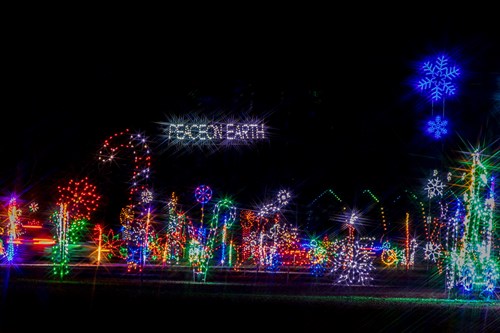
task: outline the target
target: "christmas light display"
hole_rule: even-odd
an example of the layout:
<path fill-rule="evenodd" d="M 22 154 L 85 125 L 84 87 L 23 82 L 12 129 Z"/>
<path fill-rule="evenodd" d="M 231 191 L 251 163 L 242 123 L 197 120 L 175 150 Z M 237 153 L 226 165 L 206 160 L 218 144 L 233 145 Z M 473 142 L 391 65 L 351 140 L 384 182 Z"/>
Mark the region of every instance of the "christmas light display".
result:
<path fill-rule="evenodd" d="M 242 140 L 240 141 L 263 139 L 265 138 L 265 128 L 263 123 L 213 123 L 208 124 L 170 123 L 165 130 L 168 140 L 190 140 L 194 141 L 217 140 L 223 141 Z"/>
<path fill-rule="evenodd" d="M 32 202 L 29 204 L 29 208 L 30 212 L 35 213 L 39 210 L 39 206 L 37 202 Z"/>
<path fill-rule="evenodd" d="M 132 230 L 138 226 L 126 221 L 134 221 L 134 212 L 131 206 L 124 207 L 120 215 L 121 233 L 115 235 L 112 229 L 107 230 L 98 223 L 93 230 L 96 249 L 92 254 L 92 260 L 98 264 L 106 260 L 131 258 L 128 243 L 139 243 L 147 237 L 147 252 L 150 265 L 169 263 L 169 267 L 192 265 L 194 281 L 205 282 L 211 266 L 224 266 L 237 270 L 243 268 L 275 272 L 285 267 L 292 269 L 307 269 L 316 278 L 330 277 L 335 285 L 346 286 L 369 285 L 373 280 L 374 261 L 377 249 L 373 245 L 374 237 L 361 236 L 355 227 L 362 219 L 358 211 L 342 210 L 346 233 L 344 237 L 330 239 L 327 234 L 320 238 L 309 238 L 301 234 L 298 228 L 285 222 L 282 208 L 290 202 L 290 192 L 281 190 L 274 199 L 257 210 L 242 209 L 239 214 L 231 199 L 225 198 L 218 201 L 202 223 L 195 224 L 185 213 L 179 210 L 178 197 L 173 193 L 167 204 L 166 227 L 160 234 L 153 229 L 146 235 L 142 233 L 145 229 Z M 483 271 L 480 277 L 468 274 L 473 270 L 477 273 L 479 269 L 470 264 L 458 269 L 459 265 L 485 255 L 483 244 L 491 243 L 491 257 L 495 260 L 493 236 L 471 236 L 488 234 L 475 229 L 493 230 L 495 226 L 482 222 L 477 224 L 484 227 L 466 227 L 466 222 L 483 218 L 484 214 L 466 216 L 473 202 L 468 194 L 453 198 L 459 199 L 455 211 L 449 210 L 449 203 L 444 201 L 446 186 L 433 186 L 441 181 L 435 169 L 425 189 L 428 200 L 437 200 L 437 208 L 425 212 L 425 207 L 413 193 L 407 192 L 416 204 L 417 212 L 422 211 L 422 220 L 424 227 L 426 243 L 422 250 L 422 260 L 437 265 L 440 275 L 444 267 L 446 271 L 446 288 L 451 289 L 458 288 L 460 283 L 474 290 L 473 285 L 483 285 L 490 298 L 498 277 L 498 260 L 481 264 Z M 70 272 L 71 244 L 88 231 L 85 219 L 72 220 L 70 210 L 76 216 L 84 216 L 76 207 L 84 207 L 82 196 L 68 188 L 83 188 L 71 180 L 72 186 L 60 187 L 61 194 L 59 208 L 51 217 L 55 230 L 56 245 L 52 247 L 53 273 L 61 279 Z M 411 269 L 417 262 L 418 237 L 411 236 L 416 232 L 410 230 L 410 215 L 408 211 L 400 224 L 404 229 L 404 242 L 401 249 L 393 247 L 386 240 L 381 247 L 380 262 L 387 267 Z M 493 210 L 494 179 L 480 173 L 474 177 L 480 180 L 482 190 L 489 189 L 486 199 L 477 204 Z M 206 185 L 195 196 L 197 204 L 209 203 L 213 194 Z M 463 250 L 464 237 L 468 233 L 471 243 L 480 245 L 465 248 L 474 249 L 481 248 L 478 253 L 469 254 Z M 366 192 L 377 205 L 381 202 L 370 192 Z M 142 203 L 148 200 L 143 190 L 139 196 Z M 473 177 L 466 173 L 460 179 L 465 182 Z M 240 225 L 239 234 L 234 234 L 236 224 Z M 135 256 L 140 256 L 140 249 L 136 248 Z M 447 179 L 451 180 L 451 173 L 447 173 Z M 431 199 L 429 193 L 434 193 Z"/>
<path fill-rule="evenodd" d="M 283 190 L 279 190 L 274 201 L 264 204 L 259 211 L 258 216 L 263 217 L 267 217 L 279 211 L 286 205 L 289 203 L 291 197 L 291 193 L 289 191 L 282 189 Z"/>
<path fill-rule="evenodd" d="M 69 273 L 70 269 L 69 264 L 70 260 L 69 249 L 69 238 L 68 233 L 70 222 L 70 217 L 67 208 L 67 203 L 61 202 L 59 205 L 59 210 L 54 212 L 52 215 L 52 222 L 54 223 L 56 232 L 55 236 L 56 238 L 56 244 L 52 248 L 53 274 L 61 279 Z"/>
<path fill-rule="evenodd" d="M 434 263 L 436 263 L 441 256 L 442 251 L 441 250 L 441 244 L 431 242 L 427 242 L 425 246 L 424 253 L 424 260 L 428 260 Z"/>
<path fill-rule="evenodd" d="M 122 255 L 122 252 L 124 240 L 120 238 L 120 233 L 115 234 L 112 228 L 107 229 L 100 225 L 101 224 L 96 224 L 93 230 L 94 232 L 93 240 L 96 247 L 96 251 L 91 255 L 95 255 L 95 262 L 98 266 L 105 258 L 109 262 L 114 258 L 125 259 L 127 258 L 126 253 L 126 249 L 124 255 Z"/>
<path fill-rule="evenodd" d="M 495 227 L 494 211 L 495 207 L 495 177 L 489 175 L 487 161 L 483 161 L 483 152 L 477 149 L 470 154 L 469 165 L 465 179 L 465 190 L 463 198 L 465 213 L 461 222 L 462 227 L 458 235 L 459 239 L 450 250 L 447 272 L 447 285 L 449 289 L 468 294 L 475 293 L 487 298 L 491 297 L 498 282 L 500 272 L 498 260 L 494 251 L 494 244 L 497 240 L 493 238 Z"/>
<path fill-rule="evenodd" d="M 401 259 L 400 260 L 401 256 L 398 253 L 397 249 L 393 248 L 391 248 L 391 245 L 389 241 L 385 241 L 382 246 L 381 260 L 385 265 L 390 267 L 393 266 L 397 266 Z"/>
<path fill-rule="evenodd" d="M 119 217 L 121 228 L 119 234 L 99 223 L 91 230 L 88 224 L 101 198 L 87 178 L 71 180 L 64 186 L 58 186 L 59 196 L 57 208 L 49 218 L 54 227 L 54 245 L 52 249 L 53 273 L 61 279 L 70 272 L 71 245 L 86 239 L 87 234 L 92 232 L 95 249 L 91 258 L 97 265 L 113 263 L 114 259 L 127 261 L 127 270 L 143 269 L 146 263 L 152 266 L 161 264 L 164 269 L 193 268 L 193 281 L 206 282 L 210 269 L 239 270 L 274 273 L 285 268 L 291 271 L 309 272 L 318 280 L 330 277 L 335 285 L 350 286 L 368 285 L 372 283 L 376 256 L 380 251 L 380 265 L 392 268 L 412 269 L 426 267 L 432 272 L 436 265 L 439 275 L 445 270 L 446 290 L 477 294 L 487 298 L 493 298 L 499 277 L 499 264 L 495 233 L 495 177 L 488 175 L 489 168 L 480 151 L 473 152 L 469 168 L 464 167 L 460 185 L 448 186 L 436 169 L 421 190 L 428 201 L 427 207 L 414 193 L 405 191 L 413 203 L 415 215 L 399 205 L 394 216 L 382 206 L 382 200 L 370 190 L 362 191 L 369 196 L 368 208 L 377 206 L 376 219 L 381 219 L 381 226 L 368 231 L 358 227 L 368 209 L 356 211 L 347 210 L 341 199 L 330 189 L 320 194 L 308 207 L 310 217 L 318 213 L 320 197 L 333 199 L 333 208 L 340 210 L 321 222 L 329 221 L 332 216 L 343 222 L 341 227 L 333 226 L 318 236 L 302 234 L 304 230 L 287 222 L 285 208 L 293 200 L 289 190 L 280 189 L 274 198 L 254 209 L 237 209 L 232 199 L 228 197 L 217 200 L 212 206 L 213 192 L 208 185 L 198 185 L 194 191 L 195 205 L 185 210 L 174 192 L 167 202 L 162 228 L 159 232 L 153 226 L 152 205 L 155 197 L 150 185 L 150 152 L 148 143 L 142 135 L 132 135 L 126 130 L 110 137 L 99 152 L 99 160 L 106 163 L 116 161 L 121 153 L 132 163 L 128 204 L 121 209 Z M 190 139 L 197 141 L 250 139 L 249 125 L 203 125 L 185 121 L 169 125 L 170 135 L 179 141 Z M 15 244 L 21 244 L 22 229 L 39 226 L 37 220 L 24 218 L 14 197 L 9 203 L 8 216 L 2 225 L 1 234 L 10 236 L 0 242 L 0 254 L 10 262 L 15 256 Z M 453 90 L 450 86 L 438 89 L 437 82 L 422 80 L 420 86 L 421 90 L 432 89 L 432 100 L 442 99 Z M 440 68 L 427 70 L 437 76 L 444 67 L 445 59 L 439 59 Z M 201 205 L 201 218 L 188 216 L 187 212 L 194 214 L 196 205 Z M 28 211 L 34 213 L 39 211 L 38 203 L 31 201 Z M 398 233 L 399 238 L 390 240 L 397 245 L 390 247 L 389 231 Z M 445 129 L 433 124 L 433 132 L 443 134 Z M 448 173 L 446 178 L 449 184 L 453 174 Z M 374 239 L 379 239 L 381 245 L 374 246 Z M 419 242 L 425 239 L 425 246 L 419 247 Z M 466 192 L 453 193 L 457 188 Z M 452 78 L 444 75 L 444 81 Z"/>
<path fill-rule="evenodd" d="M 209 186 L 205 185 L 199 185 L 195 190 L 195 198 L 197 202 L 201 204 L 201 218 L 200 222 L 201 226 L 203 226 L 204 218 L 204 208 L 205 204 L 209 202 L 211 200 L 212 196 L 212 190 Z"/>
<path fill-rule="evenodd" d="M 223 198 L 215 205 L 211 223 L 212 228 L 217 228 L 217 230 L 220 230 L 220 235 L 214 236 L 217 237 L 215 246 L 217 247 L 220 255 L 219 264 L 222 266 L 226 265 L 230 260 L 232 258 L 232 254 L 229 250 L 228 245 L 231 241 L 231 235 L 230 233 L 236 219 L 236 214 L 237 210 L 233 202 L 230 198 Z"/>
<path fill-rule="evenodd" d="M 96 224 L 94 228 L 97 232 L 97 243 L 96 241 L 97 249 L 97 257 L 96 262 L 98 266 L 101 262 L 102 258 L 102 239 L 102 228 L 100 224 Z"/>
<path fill-rule="evenodd" d="M 259 251 L 256 251 L 258 234 L 259 230 L 262 228 L 261 223 L 263 222 L 267 222 L 267 220 L 263 220 L 257 217 L 255 213 L 251 210 L 246 209 L 241 211 L 240 216 L 241 238 L 240 251 L 240 256 L 238 260 L 238 266 L 245 264 L 250 264 L 255 265 L 258 261 L 258 256 L 255 254 Z"/>
<path fill-rule="evenodd" d="M 6 253 L 6 257 L 8 262 L 13 262 L 16 251 L 17 246 L 19 243 L 18 239 L 22 231 L 21 227 L 20 216 L 22 212 L 19 208 L 15 197 L 12 197 L 9 202 L 8 209 L 8 222 L 7 229 L 8 237 Z"/>
<path fill-rule="evenodd" d="M 282 265 L 282 253 L 285 236 L 287 233 L 286 225 L 281 224 L 281 209 L 290 202 L 291 194 L 286 190 L 283 189 L 278 191 L 275 199 L 271 202 L 264 204 L 260 209 L 256 217 L 260 220 L 256 225 L 259 229 L 255 231 L 254 236 L 258 238 L 253 241 L 256 244 L 254 256 L 258 258 L 259 266 L 263 267 L 267 270 L 275 271 Z"/>
<path fill-rule="evenodd" d="M 324 243 L 315 239 L 311 239 L 309 243 L 305 246 L 309 249 L 308 254 L 310 265 L 310 271 L 313 276 L 323 276 L 326 270 L 326 267 L 328 263 L 329 257 L 327 248 L 322 244 Z"/>
<path fill-rule="evenodd" d="M 353 285 L 370 285 L 373 279 L 372 272 L 374 268 L 373 261 L 374 259 L 369 249 L 373 247 L 374 238 L 356 238 L 352 244 L 349 238 L 340 243 L 337 254 L 333 258 L 333 267 L 331 271 L 333 274 L 334 284 L 350 286 Z"/>
<path fill-rule="evenodd" d="M 448 132 L 447 125 L 448 127 L 448 120 L 444 119 L 439 115 L 432 119 L 427 122 L 427 132 L 432 135 L 435 137 L 433 138 L 439 139 L 446 135 Z"/>
<path fill-rule="evenodd" d="M 415 238 L 411 238 L 410 233 L 410 217 L 409 213 L 406 213 L 405 224 L 405 247 L 404 256 L 402 259 L 402 264 L 404 264 L 407 270 L 412 267 L 414 266 L 415 260 L 415 254 L 417 247 L 417 242 Z"/>
<path fill-rule="evenodd" d="M 105 140 L 99 152 L 99 161 L 106 163 L 114 162 L 120 154 L 124 154 L 132 163 L 132 171 L 128 201 L 128 205 L 121 210 L 120 219 L 122 226 L 123 238 L 127 245 L 127 256 L 128 270 L 137 269 L 142 270 L 146 262 L 148 254 L 148 242 L 151 231 L 151 203 L 153 199 L 150 189 L 150 174 L 151 160 L 149 144 L 146 139 L 142 134 L 130 134 L 128 128 L 124 131 L 116 133 Z"/>
<path fill-rule="evenodd" d="M 219 117 L 222 119 L 214 120 L 192 114 L 190 116 L 182 117 L 171 116 L 169 120 L 165 122 L 158 122 L 162 126 L 163 138 L 163 142 L 166 143 L 168 148 L 174 147 L 178 148 L 183 147 L 197 147 L 201 149 L 215 150 L 219 147 L 236 147 L 249 145 L 259 141 L 263 141 L 268 139 L 267 129 L 265 125 L 261 120 L 251 119 L 246 119 L 240 120 L 228 117 Z"/>
<path fill-rule="evenodd" d="M 449 57 L 445 55 L 438 55 L 433 62 L 429 61 L 424 61 L 421 70 L 424 76 L 423 78 L 418 81 L 417 85 L 420 90 L 429 90 L 429 96 L 432 101 L 437 101 L 441 100 L 446 96 L 454 95 L 456 91 L 456 85 L 453 83 L 460 74 L 460 70 L 455 66 L 449 66 Z"/>
<path fill-rule="evenodd" d="M 455 95 L 457 88 L 455 82 L 460 75 L 460 71 L 458 67 L 449 64 L 450 58 L 446 55 L 442 54 L 437 56 L 434 61 L 428 60 L 423 61 L 419 71 L 421 76 L 416 85 L 417 89 L 422 92 L 426 92 L 426 95 L 431 102 L 431 119 L 427 123 L 427 132 L 436 139 L 442 139 L 448 132 L 448 121 L 445 117 L 445 97 Z M 434 116 L 434 103 L 442 100 L 442 114 Z"/>
<path fill-rule="evenodd" d="M 72 220 L 78 221 L 79 220 L 89 220 L 93 212 L 97 209 L 101 196 L 96 193 L 96 186 L 90 183 L 87 176 L 81 180 L 69 180 L 68 184 L 64 186 L 58 186 L 59 197 L 57 203 L 58 206 L 63 203 L 67 205 L 67 211 Z"/>
<path fill-rule="evenodd" d="M 374 238 L 359 237 L 356 233 L 356 223 L 360 218 L 359 212 L 352 210 L 344 212 L 345 226 L 347 229 L 347 236 L 337 241 L 334 248 L 334 252 L 330 254 L 332 263 L 331 272 L 333 276 L 335 284 L 344 285 L 348 285 L 359 284 L 364 285 L 369 284 L 372 279 L 371 272 L 374 268 L 373 263 L 374 258 L 371 254 Z"/>
<path fill-rule="evenodd" d="M 59 212 L 55 212 L 52 218 L 53 222 L 56 226 L 56 243 L 53 248 L 53 254 L 52 258 L 54 263 L 54 274 L 62 278 L 69 273 L 69 263 L 71 259 L 71 254 L 70 247 L 81 241 L 88 233 L 88 222 L 93 212 L 97 209 L 101 196 L 96 193 L 96 186 L 90 184 L 87 176 L 81 180 L 69 180 L 68 184 L 64 186 L 58 186 L 59 197 L 57 201 Z"/>
<path fill-rule="evenodd" d="M 186 244 L 186 223 L 185 214 L 178 209 L 178 198 L 173 192 L 167 204 L 167 220 L 163 258 L 163 264 L 179 264 L 182 258 Z"/>
<path fill-rule="evenodd" d="M 34 201 L 25 206 L 22 205 L 22 200 L 16 196 L 12 196 L 9 201 L 7 209 L 6 219 L 0 223 L 0 237 L 6 236 L 5 239 L 1 239 L 2 246 L 0 252 L 0 259 L 4 257 L 9 264 L 16 261 L 17 253 L 35 250 L 40 251 L 44 251 L 45 247 L 53 245 L 55 242 L 49 231 L 44 232 L 43 224 L 38 215 L 39 209 L 38 204 Z M 22 257 L 19 261 L 25 261 Z"/>
<path fill-rule="evenodd" d="M 429 179 L 428 180 L 426 187 L 425 185 L 425 190 L 427 191 L 429 199 L 431 199 L 436 196 L 441 196 L 443 195 L 443 191 L 444 185 L 441 180 L 437 177 L 437 170 L 435 170 L 433 174 L 433 178 Z"/>
<path fill-rule="evenodd" d="M 189 243 L 188 247 L 189 261 L 193 269 L 193 275 L 195 280 L 205 281 L 207 272 L 213 255 L 216 234 L 218 226 L 217 223 L 209 223 L 208 225 L 204 225 L 204 206 L 211 200 L 213 193 L 212 189 L 206 185 L 200 185 L 195 190 L 195 198 L 197 202 L 201 204 L 201 216 L 199 225 L 195 226 L 192 224 L 188 225 Z"/>

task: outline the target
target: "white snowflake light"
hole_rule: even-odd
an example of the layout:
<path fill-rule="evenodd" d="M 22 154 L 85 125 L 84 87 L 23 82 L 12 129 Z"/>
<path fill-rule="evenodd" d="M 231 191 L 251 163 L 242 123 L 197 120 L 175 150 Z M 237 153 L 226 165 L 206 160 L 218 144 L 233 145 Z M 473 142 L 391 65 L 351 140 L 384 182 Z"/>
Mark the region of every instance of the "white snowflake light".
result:
<path fill-rule="evenodd" d="M 152 192 L 147 189 L 145 189 L 145 190 L 141 192 L 141 201 L 145 203 L 150 203 L 153 199 L 153 197 Z"/>
<path fill-rule="evenodd" d="M 433 178 L 429 179 L 427 184 L 425 188 L 423 189 L 427 190 L 429 199 L 430 198 L 432 198 L 436 196 L 441 196 L 443 193 L 444 184 L 440 181 L 440 179 L 436 177 L 437 178 Z"/>

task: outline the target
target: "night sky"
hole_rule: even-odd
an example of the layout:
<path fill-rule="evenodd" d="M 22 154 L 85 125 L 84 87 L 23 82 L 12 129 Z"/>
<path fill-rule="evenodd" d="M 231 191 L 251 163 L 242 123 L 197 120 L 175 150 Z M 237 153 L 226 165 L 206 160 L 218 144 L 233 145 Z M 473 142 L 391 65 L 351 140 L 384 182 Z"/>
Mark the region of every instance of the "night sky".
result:
<path fill-rule="evenodd" d="M 106 138 L 125 129 L 142 133 L 152 142 L 152 183 L 158 206 L 163 205 L 172 192 L 176 192 L 187 209 L 195 205 L 194 189 L 202 183 L 213 188 L 214 199 L 231 195 L 239 208 L 255 209 L 272 198 L 279 189 L 287 189 L 292 193 L 291 220 L 301 224 L 308 205 L 325 190 L 332 189 L 350 206 L 356 206 L 363 190 L 369 189 L 387 201 L 406 187 L 419 192 L 434 168 L 446 168 L 468 147 L 482 143 L 499 152 L 500 114 L 498 103 L 500 72 L 500 30 L 492 21 L 467 26 L 460 19 L 443 18 L 427 20 L 416 29 L 416 20 L 400 18 L 379 26 L 374 19 L 355 29 L 355 20 L 348 26 L 324 24 L 281 26 L 258 33 L 249 27 L 232 37 L 222 29 L 199 30 L 193 35 L 165 34 L 163 41 L 144 35 L 104 35 L 96 42 L 80 33 L 70 39 L 36 36 L 18 43 L 5 67 L 7 85 L 2 130 L 0 190 L 5 202 L 14 192 L 26 201 L 38 200 L 46 210 L 58 199 L 57 186 L 73 178 L 90 177 L 103 197 L 97 216 L 110 224 L 116 223 L 119 208 L 125 205 L 127 183 L 131 170 L 126 162 L 106 168 L 98 164 L 97 153 Z M 216 150 L 188 149 L 177 151 L 162 142 L 161 121 L 191 114 L 239 118 L 244 115 L 265 121 L 269 132 L 268 140 L 237 148 L 222 147 Z M 420 61 L 445 52 L 461 70 L 456 95 L 447 99 L 444 111 L 452 130 L 440 141 L 424 134 L 424 126 L 431 114 L 431 103 L 413 86 Z M 434 112 L 442 112 L 442 105 L 434 105 Z"/>

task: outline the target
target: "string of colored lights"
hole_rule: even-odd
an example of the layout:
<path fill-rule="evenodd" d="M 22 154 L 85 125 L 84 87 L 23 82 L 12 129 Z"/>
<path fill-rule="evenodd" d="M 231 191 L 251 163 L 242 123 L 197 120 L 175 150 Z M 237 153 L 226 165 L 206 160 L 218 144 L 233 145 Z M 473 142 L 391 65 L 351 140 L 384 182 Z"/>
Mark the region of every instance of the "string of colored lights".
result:
<path fill-rule="evenodd" d="M 18 207 L 17 200 L 15 197 L 12 197 L 9 202 L 8 209 L 8 237 L 6 255 L 8 262 L 12 262 L 14 258 L 16 250 L 16 247 L 18 243 L 18 239 L 21 233 L 21 223 L 19 217 L 21 215 L 21 211 Z"/>
<path fill-rule="evenodd" d="M 373 281 L 374 257 L 380 255 L 380 263 L 395 269 L 401 266 L 406 270 L 413 269 L 418 258 L 436 265 L 439 273 L 446 272 L 446 288 L 451 291 L 456 289 L 461 292 L 477 292 L 491 297 L 498 281 L 498 254 L 494 243 L 498 242 L 494 235 L 495 178 L 488 175 L 488 165 L 482 161 L 480 153 L 474 153 L 468 168 L 464 168 L 463 185 L 450 186 L 447 191 L 464 189 L 461 195 L 449 195 L 446 198 L 428 183 L 426 188 L 428 196 L 432 191 L 437 204 L 427 209 L 414 193 L 406 191 L 416 208 L 416 215 L 423 217 L 413 220 L 407 210 L 405 217 L 390 225 L 404 225 L 404 242 L 400 242 L 402 249 L 392 247 L 387 239 L 382 246 L 375 248 L 374 237 L 362 237 L 356 226 L 362 220 L 357 212 L 347 212 L 342 208 L 346 233 L 342 235 L 334 233 L 321 238 L 303 236 L 297 227 L 286 221 L 287 211 L 283 209 L 292 199 L 289 191 L 279 190 L 276 198 L 264 204 L 257 210 L 242 209 L 239 214 L 231 198 L 223 198 L 214 204 L 205 217 L 193 220 L 180 210 L 177 196 L 173 192 L 167 206 L 165 228 L 157 232 L 153 227 L 151 209 L 138 219 L 136 217 L 141 211 L 135 209 L 133 202 L 121 210 L 120 221 L 123 228 L 115 235 L 112 229 L 97 224 L 93 230 L 96 251 L 92 253 L 98 266 L 103 261 L 126 260 L 130 270 L 147 261 L 152 265 L 168 263 L 173 268 L 190 263 L 197 281 L 206 281 L 210 267 L 225 266 L 236 270 L 244 268 L 274 272 L 286 267 L 294 269 L 307 268 L 313 276 L 331 275 L 333 284 L 349 286 L 366 285 Z M 53 273 L 62 278 L 70 272 L 70 245 L 86 239 L 85 234 L 89 232 L 87 217 L 94 211 L 100 198 L 95 194 L 95 187 L 89 185 L 86 178 L 83 181 L 72 181 L 60 188 L 59 208 L 50 219 L 54 225 L 56 245 L 52 247 Z M 153 199 L 151 191 L 145 189 L 138 196 L 135 208 L 148 205 Z M 418 247 L 417 227 L 423 221 L 425 247 Z M 9 223 L 22 215 L 12 201 Z M 209 203 L 206 190 L 204 199 L 197 197 L 197 204 Z M 381 201 L 370 192 L 367 192 L 378 205 Z M 30 211 L 37 211 L 37 205 L 29 204 Z M 387 228 L 383 228 L 382 233 L 387 234 Z M 139 258 L 131 262 L 130 257 Z M 418 257 L 421 248 L 422 256 Z"/>
<path fill-rule="evenodd" d="M 494 195 L 495 177 L 488 175 L 488 167 L 483 161 L 482 152 L 477 149 L 471 155 L 470 167 L 464 178 L 466 189 L 463 195 L 466 211 L 463 221 L 463 232 L 458 241 L 456 248 L 451 252 L 450 261 L 451 266 L 447 271 L 449 281 L 446 285 L 452 290 L 458 290 L 467 293 L 477 292 L 487 297 L 491 297 L 500 275 L 499 264 L 492 251 L 493 245 L 494 216 L 493 212 L 495 205 Z"/>
<path fill-rule="evenodd" d="M 149 144 L 146 139 L 142 134 L 130 134 L 129 128 L 123 131 L 116 133 L 105 140 L 99 152 L 98 160 L 104 163 L 110 163 L 115 161 L 119 154 L 127 154 L 132 163 L 132 173 L 130 181 L 131 185 L 129 190 L 128 205 L 122 209 L 120 218 L 123 228 L 123 239 L 125 240 L 127 248 L 128 266 L 129 271 L 137 269 L 142 270 L 147 260 L 149 235 L 151 224 L 151 203 L 153 200 L 153 196 L 150 190 L 150 174 L 151 160 Z"/>

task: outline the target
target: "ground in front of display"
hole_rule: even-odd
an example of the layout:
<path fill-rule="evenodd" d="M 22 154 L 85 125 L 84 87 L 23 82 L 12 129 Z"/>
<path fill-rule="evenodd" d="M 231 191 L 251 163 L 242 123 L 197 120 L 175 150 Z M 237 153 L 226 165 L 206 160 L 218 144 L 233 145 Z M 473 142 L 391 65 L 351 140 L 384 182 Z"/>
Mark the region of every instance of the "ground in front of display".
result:
<path fill-rule="evenodd" d="M 90 332 L 130 330 L 183 331 L 217 330 L 230 331 L 239 330 L 272 331 L 283 332 L 290 329 L 307 332 L 312 329 L 325 329 L 329 331 L 446 332 L 497 332 L 500 325 L 500 301 L 496 293 L 487 299 L 481 297 L 452 295 L 446 291 L 439 277 L 427 278 L 426 269 L 388 271 L 378 274 L 370 285 L 346 286 L 334 285 L 328 276 L 314 277 L 307 273 L 290 271 L 270 272 L 243 270 L 213 269 L 204 281 L 198 281 L 193 271 L 186 267 L 147 267 L 141 272 L 127 272 L 124 265 L 84 265 L 72 267 L 72 273 L 62 279 L 55 279 L 48 265 L 2 266 L 2 295 L 0 313 L 0 332 L 15 332 L 36 330 L 65 332 L 86 330 Z"/>

